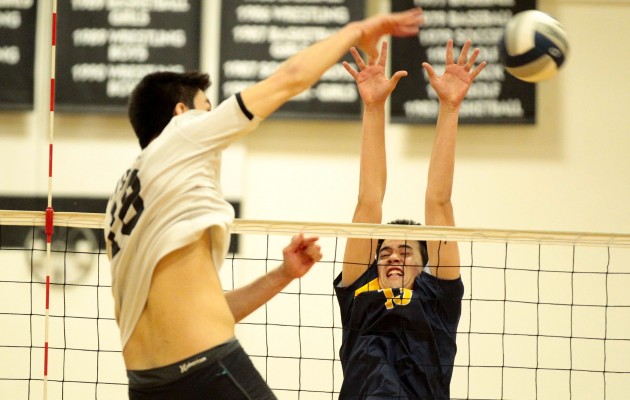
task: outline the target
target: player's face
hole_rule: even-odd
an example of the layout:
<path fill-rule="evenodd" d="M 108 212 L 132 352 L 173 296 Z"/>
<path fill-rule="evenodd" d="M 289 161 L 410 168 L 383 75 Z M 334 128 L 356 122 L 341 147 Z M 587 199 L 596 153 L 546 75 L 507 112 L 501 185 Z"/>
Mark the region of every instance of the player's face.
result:
<path fill-rule="evenodd" d="M 421 254 L 419 248 L 419 243 L 415 240 L 385 240 L 382 245 L 378 255 L 378 271 L 379 281 L 381 288 L 412 288 L 415 279 L 422 271 L 423 266 Z"/>
<path fill-rule="evenodd" d="M 206 95 L 203 91 L 199 90 L 195 97 L 193 101 L 194 107 L 194 109 L 199 110 L 210 111 L 211 109 L 211 105 Z"/>

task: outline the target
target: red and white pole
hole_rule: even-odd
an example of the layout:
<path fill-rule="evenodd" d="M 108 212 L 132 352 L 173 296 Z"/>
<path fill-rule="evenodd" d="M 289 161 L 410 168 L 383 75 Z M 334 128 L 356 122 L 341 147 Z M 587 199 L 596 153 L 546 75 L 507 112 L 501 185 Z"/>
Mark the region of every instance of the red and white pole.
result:
<path fill-rule="evenodd" d="M 56 40 L 57 24 L 57 0 L 52 0 L 52 23 L 51 46 L 50 79 L 49 141 L 48 184 L 48 201 L 46 211 L 45 227 L 46 241 L 46 275 L 45 298 L 45 316 L 44 323 L 45 327 L 44 350 L 44 372 L 43 395 L 44 400 L 48 398 L 48 366 L 49 344 L 50 276 L 52 258 L 51 255 L 51 248 L 54 222 L 53 224 L 54 211 L 52 205 L 52 188 L 54 121 L 55 91 Z"/>

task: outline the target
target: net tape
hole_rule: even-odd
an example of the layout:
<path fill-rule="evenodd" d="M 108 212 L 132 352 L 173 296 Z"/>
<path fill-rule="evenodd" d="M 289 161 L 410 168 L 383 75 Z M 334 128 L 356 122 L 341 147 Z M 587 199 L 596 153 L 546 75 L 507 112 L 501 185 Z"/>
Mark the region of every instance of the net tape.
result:
<path fill-rule="evenodd" d="M 539 244 L 573 245 L 615 247 L 630 247 L 630 234 L 615 233 L 521 230 L 449 227 L 433 227 L 409 225 L 390 225 L 359 223 L 327 223 L 236 219 L 233 224 L 232 233 L 259 234 L 293 235 L 298 232 L 329 237 L 337 236 L 342 237 L 422 240 L 447 240 L 489 242 L 501 242 Z M 97 213 L 54 212 L 54 226 L 102 229 L 105 225 L 105 215 Z M 0 225 L 45 226 L 45 212 L 29 211 L 0 210 Z"/>

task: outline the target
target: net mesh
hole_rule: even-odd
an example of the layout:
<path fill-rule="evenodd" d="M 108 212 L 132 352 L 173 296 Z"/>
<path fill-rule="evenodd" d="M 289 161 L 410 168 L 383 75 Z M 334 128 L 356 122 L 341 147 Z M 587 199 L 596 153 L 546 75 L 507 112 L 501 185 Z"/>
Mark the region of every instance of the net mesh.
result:
<path fill-rule="evenodd" d="M 343 379 L 338 353 L 341 342 L 341 321 L 331 282 L 340 271 L 346 237 L 459 240 L 465 289 L 457 342 L 458 348 L 450 394 L 455 399 L 625 399 L 630 381 L 630 296 L 630 235 L 591 233 L 469 229 L 359 224 L 313 224 L 296 222 L 236 220 L 233 229 L 239 236 L 239 250 L 228 257 L 220 273 L 225 290 L 241 286 L 280 264 L 281 250 L 295 232 L 319 235 L 324 257 L 302 280 L 296 280 L 273 299 L 237 325 L 237 337 L 279 399 L 336 399 Z M 109 267 L 102 240 L 103 214 L 55 213 L 49 299 L 45 295 L 43 212 L 0 211 L 0 397 L 40 399 L 44 373 L 44 311 L 47 300 L 50 308 L 48 371 L 49 398 L 82 399 L 125 398 L 127 389 L 117 326 L 114 320 Z"/>

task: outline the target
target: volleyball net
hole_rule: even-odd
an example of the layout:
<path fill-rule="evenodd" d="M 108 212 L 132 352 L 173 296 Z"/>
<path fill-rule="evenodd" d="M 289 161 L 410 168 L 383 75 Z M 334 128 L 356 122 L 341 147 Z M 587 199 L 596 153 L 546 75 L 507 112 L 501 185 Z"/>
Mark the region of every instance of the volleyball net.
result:
<path fill-rule="evenodd" d="M 341 269 L 345 241 L 347 237 L 422 240 L 455 240 L 459 242 L 465 291 L 457 339 L 458 349 L 451 386 L 451 397 L 457 399 L 625 399 L 630 379 L 630 235 L 594 233 L 521 231 L 362 224 L 333 224 L 235 220 L 234 233 L 238 235 L 238 248 L 229 255 L 220 273 L 225 291 L 240 287 L 277 266 L 290 237 L 299 232 L 319 236 L 324 258 L 303 278 L 292 283 L 277 296 L 236 326 L 239 340 L 279 399 L 337 399 L 343 378 L 339 356 L 342 335 L 340 315 L 332 284 Z M 109 264 L 103 248 L 103 214 L 55 213 L 49 293 L 45 292 L 44 256 L 46 252 L 44 212 L 0 211 L 0 398 L 42 399 L 43 376 L 48 376 L 48 397 L 58 399 L 126 399 L 126 374 L 120 351 L 119 332 L 114 319 Z M 44 351 L 44 330 L 48 327 L 48 353 Z M 49 308 L 49 324 L 43 323 Z"/>

